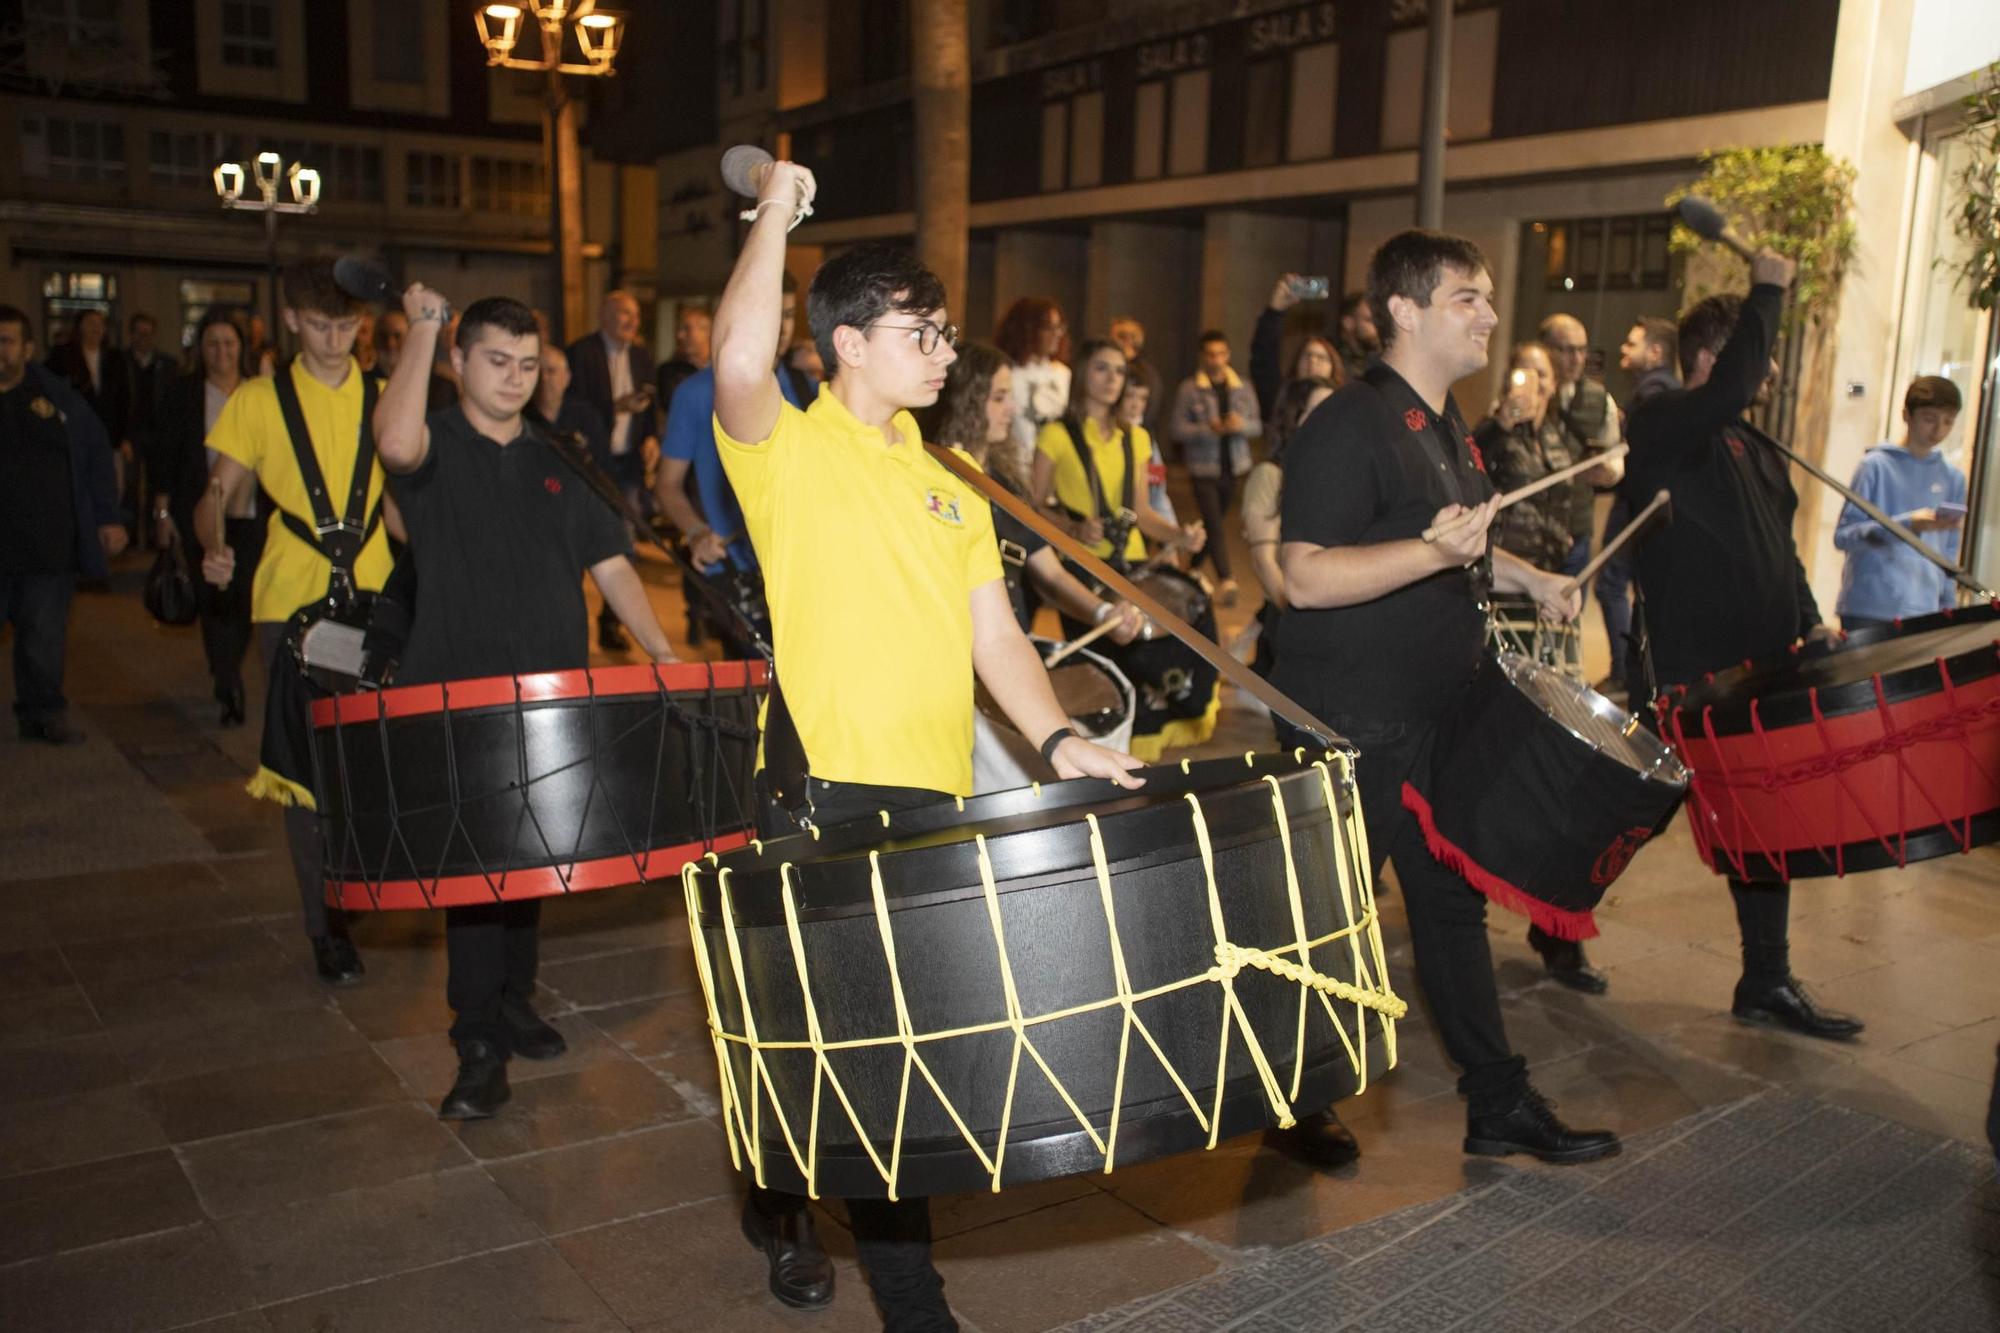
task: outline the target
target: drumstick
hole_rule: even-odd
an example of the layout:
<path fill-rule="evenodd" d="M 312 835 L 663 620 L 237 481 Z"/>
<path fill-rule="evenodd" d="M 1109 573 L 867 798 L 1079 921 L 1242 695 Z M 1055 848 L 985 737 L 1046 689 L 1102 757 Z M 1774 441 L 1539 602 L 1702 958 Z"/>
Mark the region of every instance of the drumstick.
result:
<path fill-rule="evenodd" d="M 219 550 L 226 545 L 225 506 L 224 487 L 219 479 L 212 479 L 210 483 L 211 498 L 215 513 L 216 546 Z"/>
<path fill-rule="evenodd" d="M 1500 499 L 1498 509 L 1504 509 L 1520 501 L 1604 463 L 1623 457 L 1629 450 L 1629 446 L 1622 442 L 1600 453 L 1506 493 Z M 1421 538 L 1427 543 L 1433 542 L 1444 533 L 1452 531 L 1468 520 L 1473 509 L 1456 518 L 1425 529 Z"/>
<path fill-rule="evenodd" d="M 1059 647 L 1043 660 L 1045 668 L 1051 668 L 1069 656 L 1115 630 L 1123 621 L 1123 617 L 1115 614 L 1109 614 L 1095 628 Z"/>
<path fill-rule="evenodd" d="M 1669 491 L 1663 488 L 1657 492 L 1652 501 L 1633 518 L 1631 522 L 1604 546 L 1579 573 L 1564 584 L 1561 591 L 1565 598 L 1588 584 L 1607 561 L 1623 546 L 1634 537 L 1659 509 L 1670 504 L 1671 497 Z"/>

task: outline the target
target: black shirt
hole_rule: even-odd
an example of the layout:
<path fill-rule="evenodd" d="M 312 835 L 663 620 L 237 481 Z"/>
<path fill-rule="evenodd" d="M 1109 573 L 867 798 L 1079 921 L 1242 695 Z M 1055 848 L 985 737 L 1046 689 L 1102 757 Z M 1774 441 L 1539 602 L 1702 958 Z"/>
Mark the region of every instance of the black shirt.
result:
<path fill-rule="evenodd" d="M 1493 493 L 1456 403 L 1448 397 L 1442 417 L 1432 411 L 1399 374 L 1378 361 L 1362 379 L 1338 391 L 1305 421 L 1286 448 L 1281 540 L 1328 547 L 1359 546 L 1419 537 L 1441 509 L 1450 504 L 1477 505 Z M 1289 609 L 1279 618 L 1275 683 L 1327 720 L 1420 720 L 1437 716 L 1477 667 L 1484 640 L 1488 567 L 1483 560 L 1476 568 L 1443 570 L 1366 603 L 1330 609 Z"/>
<path fill-rule="evenodd" d="M 0 395 L 0 574 L 64 573 L 76 570 L 76 519 L 67 428 L 59 409 L 27 375 L 15 388 Z"/>
<path fill-rule="evenodd" d="M 1797 503 L 1784 460 L 1740 415 L 1750 406 L 1767 372 L 1784 292 L 1777 286 L 1759 285 L 1744 299 L 1736 326 L 1703 385 L 1694 389 L 1668 388 L 1633 403 L 1626 428 L 1631 448 L 1621 489 L 1634 513 L 1664 487 L 1672 495 L 1673 521 L 1642 542 L 1635 556 L 1636 575 L 1643 591 L 1655 671 L 1660 684 L 1695 683 L 1703 674 L 1782 652 L 1821 621 L 1790 533 Z"/>
<path fill-rule="evenodd" d="M 404 519 L 416 568 L 418 594 L 410 637 L 396 678 L 399 685 L 576 669 L 588 665 L 588 625 L 582 578 L 591 565 L 630 551 L 624 524 L 543 439 L 528 429 L 505 447 L 477 433 L 457 406 L 430 415 L 430 454 L 417 472 L 389 477 L 389 488 Z"/>

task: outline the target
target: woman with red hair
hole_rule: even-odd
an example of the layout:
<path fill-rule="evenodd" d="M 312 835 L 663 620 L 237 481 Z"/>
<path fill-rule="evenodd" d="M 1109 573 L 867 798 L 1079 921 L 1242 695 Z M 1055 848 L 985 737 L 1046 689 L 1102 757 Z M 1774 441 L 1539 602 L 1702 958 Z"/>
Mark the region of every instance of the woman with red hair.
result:
<path fill-rule="evenodd" d="M 1062 418 L 1067 409 L 1070 395 L 1069 343 L 1061 310 L 1052 299 L 1025 296 L 1013 302 L 1000 324 L 994 340 L 1012 363 L 1013 394 L 1016 407 L 1012 435 L 1017 471 L 1025 476 L 1033 456 L 1039 432 L 1044 425 Z"/>

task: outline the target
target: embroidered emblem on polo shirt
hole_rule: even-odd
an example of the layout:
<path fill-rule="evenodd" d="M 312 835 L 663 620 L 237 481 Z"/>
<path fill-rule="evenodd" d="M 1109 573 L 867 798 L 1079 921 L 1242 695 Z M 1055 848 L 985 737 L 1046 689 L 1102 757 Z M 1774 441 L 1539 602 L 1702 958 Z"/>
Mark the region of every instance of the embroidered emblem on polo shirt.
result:
<path fill-rule="evenodd" d="M 926 492 L 926 510 L 930 515 L 946 525 L 954 527 L 963 527 L 959 498 L 936 488 L 928 488 Z"/>
<path fill-rule="evenodd" d="M 1483 474 L 1486 470 L 1483 460 L 1483 455 L 1474 438 L 1470 433 L 1464 437 L 1474 468 Z"/>
<path fill-rule="evenodd" d="M 1404 416 L 1404 420 L 1407 428 L 1412 431 L 1417 431 L 1425 428 L 1428 418 L 1422 409 L 1413 407 L 1407 410 Z"/>
<path fill-rule="evenodd" d="M 29 404 L 29 410 L 39 417 L 48 419 L 56 415 L 57 410 L 51 400 L 43 396 L 36 396 Z"/>
<path fill-rule="evenodd" d="M 560 495 L 563 489 L 560 480 L 552 476 L 544 478 L 543 484 L 546 491 L 551 495 Z"/>

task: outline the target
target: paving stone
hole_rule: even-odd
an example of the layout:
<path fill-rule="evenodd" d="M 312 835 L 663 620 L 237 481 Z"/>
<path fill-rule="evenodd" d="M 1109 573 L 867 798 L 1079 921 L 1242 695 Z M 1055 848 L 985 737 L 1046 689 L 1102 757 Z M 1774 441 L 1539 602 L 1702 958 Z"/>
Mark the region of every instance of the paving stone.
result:
<path fill-rule="evenodd" d="M 544 1243 L 505 1249 L 267 1308 L 263 1313 L 274 1333 L 364 1333 L 393 1329 L 397 1333 L 496 1333 L 500 1329 L 557 1328 L 567 1333 L 621 1333 L 628 1326 Z"/>
<path fill-rule="evenodd" d="M 0 1265 L 122 1238 L 181 1227 L 201 1220 L 202 1211 L 173 1153 L 157 1149 L 149 1152 L 10 1178 L 0 1196 Z"/>
<path fill-rule="evenodd" d="M 0 1304 L 8 1327 L 24 1330 L 59 1330 L 63 1333 L 129 1333 L 144 1329 L 169 1329 L 246 1309 L 253 1303 L 245 1275 L 209 1223 L 99 1245 L 0 1268 Z"/>
<path fill-rule="evenodd" d="M 1176 1299 L 1178 1303 L 1217 1324 L 1222 1324 L 1257 1310 L 1283 1295 L 1285 1289 L 1269 1281 L 1261 1272 L 1254 1270 L 1237 1270 L 1212 1277 L 1182 1290 Z"/>

